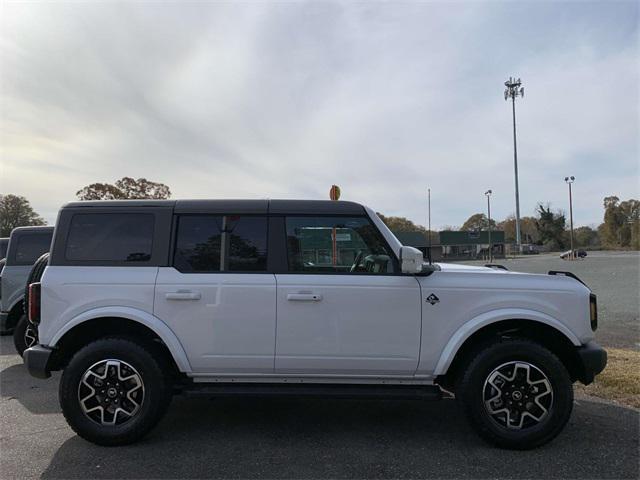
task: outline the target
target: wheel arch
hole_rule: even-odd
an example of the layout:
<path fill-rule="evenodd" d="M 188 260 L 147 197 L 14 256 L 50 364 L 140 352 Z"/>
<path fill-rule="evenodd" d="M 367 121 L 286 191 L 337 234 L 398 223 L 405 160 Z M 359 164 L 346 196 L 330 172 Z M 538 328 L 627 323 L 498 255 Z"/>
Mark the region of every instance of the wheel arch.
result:
<path fill-rule="evenodd" d="M 107 336 L 118 335 L 141 338 L 152 342 L 163 348 L 178 371 L 185 373 L 191 372 L 191 367 L 183 347 L 175 335 L 166 324 L 149 313 L 130 308 L 120 308 L 115 310 L 107 308 L 100 308 L 85 312 L 66 323 L 63 328 L 57 331 L 47 345 L 55 348 L 57 352 L 57 363 L 64 365 L 74 353 L 88 342 Z"/>
<path fill-rule="evenodd" d="M 447 380 L 456 378 L 466 359 L 480 346 L 492 340 L 508 337 L 518 337 L 530 339 L 536 341 L 557 355 L 564 364 L 573 379 L 579 377 L 579 370 L 576 349 L 581 343 L 577 336 L 559 321 L 539 312 L 515 312 L 505 311 L 498 315 L 485 315 L 478 317 L 459 328 L 442 351 L 433 376 Z"/>

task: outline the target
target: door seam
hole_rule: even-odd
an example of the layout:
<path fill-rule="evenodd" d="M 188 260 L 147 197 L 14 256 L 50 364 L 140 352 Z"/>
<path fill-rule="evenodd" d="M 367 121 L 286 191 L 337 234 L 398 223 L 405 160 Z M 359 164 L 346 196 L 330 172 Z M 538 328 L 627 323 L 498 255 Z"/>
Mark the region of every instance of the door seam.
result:
<path fill-rule="evenodd" d="M 414 277 L 419 287 L 419 293 L 420 315 L 419 342 L 418 361 L 415 369 L 412 375 L 415 377 L 420 367 L 422 352 L 423 328 L 424 324 L 423 311 L 424 307 L 422 299 L 423 298 L 422 291 L 422 285 L 418 278 Z"/>
<path fill-rule="evenodd" d="M 274 343 L 273 366 L 273 372 L 275 375 L 276 357 L 277 351 L 278 317 L 278 284 L 277 275 L 273 274 L 274 279 L 275 283 L 275 322 Z"/>

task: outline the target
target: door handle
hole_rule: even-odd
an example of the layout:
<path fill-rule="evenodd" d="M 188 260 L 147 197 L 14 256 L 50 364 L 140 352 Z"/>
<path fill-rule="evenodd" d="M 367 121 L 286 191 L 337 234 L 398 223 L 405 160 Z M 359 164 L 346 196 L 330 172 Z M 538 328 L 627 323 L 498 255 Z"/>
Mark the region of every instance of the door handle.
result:
<path fill-rule="evenodd" d="M 318 294 L 306 293 L 292 293 L 287 295 L 287 301 L 308 301 L 317 302 L 322 300 L 322 295 Z"/>
<path fill-rule="evenodd" d="M 201 300 L 201 292 L 183 291 L 178 291 L 176 292 L 169 292 L 165 294 L 166 300 Z"/>

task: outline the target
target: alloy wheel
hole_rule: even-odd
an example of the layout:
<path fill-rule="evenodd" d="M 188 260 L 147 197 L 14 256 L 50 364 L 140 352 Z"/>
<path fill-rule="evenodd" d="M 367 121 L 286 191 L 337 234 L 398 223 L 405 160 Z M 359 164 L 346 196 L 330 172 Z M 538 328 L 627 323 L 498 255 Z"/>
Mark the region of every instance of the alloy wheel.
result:
<path fill-rule="evenodd" d="M 550 413 L 553 403 L 553 389 L 547 376 L 537 367 L 524 361 L 510 361 L 499 366 L 490 373 L 485 381 L 483 389 L 483 400 L 486 411 L 493 420 L 501 426 L 510 429 L 523 429 L 532 427 L 543 421 Z"/>
<path fill-rule="evenodd" d="M 24 334 L 25 349 L 33 346 L 38 343 L 38 337 L 36 328 L 28 321 L 25 329 Z"/>
<path fill-rule="evenodd" d="M 114 359 L 106 359 L 98 362 L 89 367 L 82 376 L 78 389 L 78 397 L 83 413 L 91 420 L 102 425 L 119 425 L 128 421 L 136 415 L 140 409 L 144 400 L 144 384 L 141 376 L 135 368 L 122 360 Z"/>

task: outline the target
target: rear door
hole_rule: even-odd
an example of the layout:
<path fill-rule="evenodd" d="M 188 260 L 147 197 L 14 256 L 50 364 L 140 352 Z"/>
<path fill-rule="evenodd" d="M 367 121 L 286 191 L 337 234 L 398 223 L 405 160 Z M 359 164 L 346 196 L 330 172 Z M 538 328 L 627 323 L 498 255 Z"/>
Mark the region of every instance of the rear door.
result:
<path fill-rule="evenodd" d="M 420 287 L 415 277 L 399 274 L 395 255 L 367 216 L 290 216 L 285 219 L 288 272 L 276 275 L 278 285 L 276 357 L 275 365 L 276 373 L 336 376 L 409 376 L 414 374 L 419 360 L 421 323 Z"/>
<path fill-rule="evenodd" d="M 154 311 L 175 333 L 184 347 L 194 372 L 210 374 L 231 374 L 272 373 L 275 348 L 276 296 L 275 275 L 267 273 L 267 230 L 268 220 L 266 215 L 215 214 L 182 214 L 177 216 L 175 246 L 171 266 L 159 268 L 156 284 Z"/>

